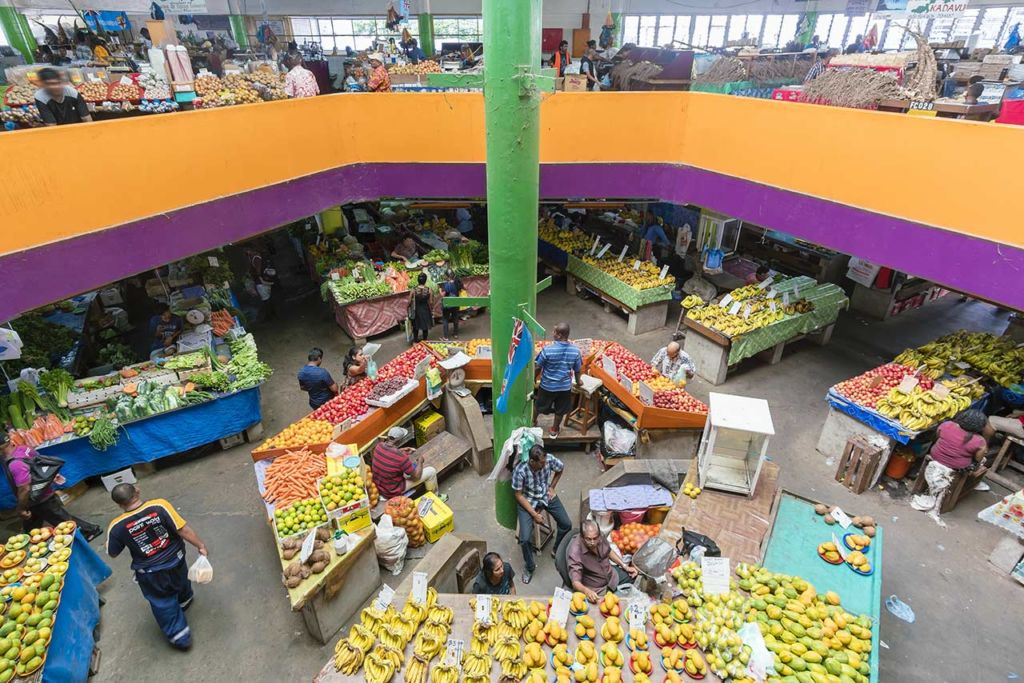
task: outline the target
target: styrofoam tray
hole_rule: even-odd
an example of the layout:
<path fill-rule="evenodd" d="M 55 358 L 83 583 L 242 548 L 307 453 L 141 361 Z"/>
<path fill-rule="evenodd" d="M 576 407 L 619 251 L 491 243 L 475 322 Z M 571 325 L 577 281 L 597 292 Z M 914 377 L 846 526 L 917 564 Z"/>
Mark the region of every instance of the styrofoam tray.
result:
<path fill-rule="evenodd" d="M 396 403 L 402 398 L 410 393 L 420 385 L 418 380 L 409 379 L 402 389 L 393 394 L 378 400 L 366 399 L 366 403 L 371 406 L 386 408 L 390 407 Z"/>

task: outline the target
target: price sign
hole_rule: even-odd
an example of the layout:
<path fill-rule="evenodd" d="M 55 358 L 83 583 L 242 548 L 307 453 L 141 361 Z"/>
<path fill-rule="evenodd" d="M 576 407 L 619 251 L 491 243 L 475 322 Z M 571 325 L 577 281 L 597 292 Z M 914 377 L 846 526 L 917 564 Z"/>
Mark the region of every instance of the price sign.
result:
<path fill-rule="evenodd" d="M 641 261 L 639 260 L 635 260 L 633 264 L 633 270 L 638 272 L 641 266 Z"/>
<path fill-rule="evenodd" d="M 667 276 L 669 268 L 670 267 L 666 264 L 667 265 L 663 266 L 661 270 L 658 278 L 664 280 Z"/>
<path fill-rule="evenodd" d="M 422 605 L 426 604 L 427 600 L 428 584 L 426 572 L 413 572 L 412 599 L 415 603 Z"/>
<path fill-rule="evenodd" d="M 213 256 L 209 256 L 208 259 L 209 265 L 212 267 L 219 267 L 219 261 L 217 257 Z"/>
<path fill-rule="evenodd" d="M 729 592 L 730 561 L 729 558 L 716 557 L 709 557 L 705 555 L 701 559 L 702 575 L 704 594 L 721 594 Z"/>
<path fill-rule="evenodd" d="M 465 641 L 460 639 L 456 639 L 448 638 L 446 646 L 445 654 L 443 658 L 444 663 L 450 666 L 456 666 L 461 670 Z"/>
<path fill-rule="evenodd" d="M 626 610 L 627 623 L 630 630 L 645 630 L 647 613 L 648 613 L 649 605 L 647 599 L 637 599 L 630 603 Z"/>
<path fill-rule="evenodd" d="M 915 375 L 906 375 L 897 387 L 899 391 L 905 394 L 910 394 L 919 383 L 919 378 Z"/>
<path fill-rule="evenodd" d="M 609 244 L 604 245 L 597 255 L 598 260 L 599 259 L 604 257 L 611 247 L 611 243 L 607 243 Z"/>
<path fill-rule="evenodd" d="M 414 373 L 414 379 L 418 380 L 423 377 L 429 368 L 430 362 L 431 357 L 429 356 L 424 358 L 416 365 Z"/>
<path fill-rule="evenodd" d="M 784 306 L 788 306 L 789 304 L 789 293 L 785 291 L 782 295 L 782 302 Z"/>
<path fill-rule="evenodd" d="M 772 288 L 767 292 L 766 296 L 767 298 L 772 299 L 776 298 L 778 293 L 776 289 Z"/>
<path fill-rule="evenodd" d="M 633 383 L 631 379 L 624 375 L 620 376 L 620 382 L 625 389 L 631 394 L 633 393 Z"/>
<path fill-rule="evenodd" d="M 941 383 L 935 383 L 931 391 L 939 399 L 946 399 L 949 395 L 950 391 L 948 387 Z"/>
<path fill-rule="evenodd" d="M 733 303 L 728 312 L 731 315 L 737 315 L 741 307 L 742 303 L 737 301 Z"/>
<path fill-rule="evenodd" d="M 720 307 L 725 308 L 731 303 L 732 299 L 731 294 L 728 294 L 720 300 L 719 305 Z"/>
<path fill-rule="evenodd" d="M 492 597 L 489 595 L 476 595 L 475 621 L 485 625 L 491 624 L 492 606 Z"/>
<path fill-rule="evenodd" d="M 769 305 L 771 313 L 775 313 L 777 310 L 776 304 L 774 300 L 769 300 Z"/>
<path fill-rule="evenodd" d="M 331 272 L 330 274 L 330 278 L 332 281 L 336 281 L 340 280 L 340 274 L 337 272 Z"/>
<path fill-rule="evenodd" d="M 596 251 L 600 241 L 600 235 L 596 235 L 590 251 L 590 255 L 594 255 Z"/>
<path fill-rule="evenodd" d="M 760 282 L 757 286 L 758 289 L 765 289 L 769 287 L 772 283 L 774 279 L 774 276 L 771 276 Z"/>
<path fill-rule="evenodd" d="M 313 529 L 306 537 L 303 542 L 300 551 L 300 555 L 299 557 L 300 563 L 305 563 L 313 552 L 314 548 L 316 533 L 316 529 Z"/>
<path fill-rule="evenodd" d="M 569 613 L 569 609 L 572 593 L 564 588 L 556 588 L 553 595 L 551 611 L 550 612 L 550 620 L 554 621 L 564 627 L 566 623 Z"/>
<path fill-rule="evenodd" d="M 122 76 L 119 81 L 119 84 L 127 86 L 128 85 L 132 85 L 133 83 L 132 79 L 127 76 Z"/>
<path fill-rule="evenodd" d="M 844 545 L 837 537 L 834 532 L 832 534 L 832 540 L 835 546 L 843 561 L 845 562 L 847 558 L 847 550 Z"/>
<path fill-rule="evenodd" d="M 487 345 L 479 345 L 476 350 L 475 357 L 478 358 L 488 359 L 492 357 L 492 351 L 491 346 Z"/>
<path fill-rule="evenodd" d="M 953 364 L 962 370 L 968 370 L 971 368 L 970 364 L 966 363 L 962 361 L 957 361 Z M 1022 345 L 1018 345 L 1018 347 L 1020 346 Z"/>
<path fill-rule="evenodd" d="M 654 401 L 654 390 L 645 382 L 640 382 L 639 387 L 639 397 L 642 403 L 649 405 L 653 405 Z"/>
<path fill-rule="evenodd" d="M 794 294 L 794 298 L 799 299 L 800 299 L 800 290 L 798 285 L 795 285 L 793 290 Z"/>
<path fill-rule="evenodd" d="M 374 608 L 378 611 L 382 612 L 388 608 L 392 603 L 395 593 L 394 589 L 386 584 L 383 584 L 374 602 Z"/>
<path fill-rule="evenodd" d="M 835 520 L 844 530 L 849 528 L 853 521 L 838 506 L 830 513 Z"/>
<path fill-rule="evenodd" d="M 612 359 L 607 356 L 602 356 L 601 362 L 603 370 L 612 377 L 617 377 L 617 369 L 615 363 Z"/>
<path fill-rule="evenodd" d="M 751 305 L 748 303 L 744 308 L 743 316 L 744 320 L 748 320 L 750 316 L 752 311 Z"/>
<path fill-rule="evenodd" d="M 626 254 L 628 248 L 628 244 L 624 245 L 620 253 L 618 258 L 618 262 L 622 263 Z"/>
<path fill-rule="evenodd" d="M 349 418 L 337 425 L 335 425 L 334 430 L 332 435 L 332 439 L 335 439 L 350 428 L 352 420 Z"/>

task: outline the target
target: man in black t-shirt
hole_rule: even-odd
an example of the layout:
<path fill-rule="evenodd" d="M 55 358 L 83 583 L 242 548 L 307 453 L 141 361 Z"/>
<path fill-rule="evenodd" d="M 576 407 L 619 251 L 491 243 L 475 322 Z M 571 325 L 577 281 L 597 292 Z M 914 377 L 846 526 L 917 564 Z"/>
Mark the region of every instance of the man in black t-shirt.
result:
<path fill-rule="evenodd" d="M 48 126 L 61 125 L 92 121 L 87 105 L 76 89 L 64 83 L 60 73 L 55 68 L 44 68 L 39 71 L 39 78 L 43 87 L 35 92 L 35 104 L 44 123 Z"/>
<path fill-rule="evenodd" d="M 192 604 L 193 596 L 185 555 L 185 541 L 196 547 L 201 555 L 207 556 L 206 546 L 170 503 L 160 498 L 142 502 L 138 489 L 133 484 L 119 484 L 112 489 L 112 499 L 125 511 L 109 524 L 106 552 L 114 558 L 127 548 L 132 558 L 131 567 L 135 573 L 137 583 L 150 605 L 156 621 L 172 646 L 181 650 L 188 650 L 192 644 L 190 630 L 183 612 Z"/>

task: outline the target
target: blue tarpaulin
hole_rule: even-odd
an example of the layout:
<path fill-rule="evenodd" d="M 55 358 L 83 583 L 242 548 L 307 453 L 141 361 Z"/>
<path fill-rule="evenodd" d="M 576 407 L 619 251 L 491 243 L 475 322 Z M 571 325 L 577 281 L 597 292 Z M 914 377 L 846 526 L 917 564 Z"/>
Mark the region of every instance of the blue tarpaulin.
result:
<path fill-rule="evenodd" d="M 70 487 L 91 476 L 112 473 L 138 463 L 149 462 L 194 448 L 240 432 L 261 421 L 260 394 L 259 386 L 207 402 L 156 415 L 130 423 L 118 429 L 119 438 L 116 445 L 103 452 L 94 449 L 87 438 L 79 438 L 38 449 L 42 453 L 62 458 L 65 462 L 61 472 L 66 480 L 65 487 Z M 0 477 L 0 509 L 14 509 L 16 502 L 14 496 L 5 478 Z"/>
<path fill-rule="evenodd" d="M 538 239 L 538 254 L 540 258 L 564 270 L 567 266 L 568 262 L 568 254 L 556 246 L 543 240 Z"/>
<path fill-rule="evenodd" d="M 42 683 L 62 683 L 83 682 L 88 679 L 90 661 L 94 645 L 94 629 L 100 618 L 99 598 L 96 587 L 111 575 L 111 569 L 86 542 L 80 531 L 76 531 L 68 570 L 65 574 L 60 602 L 55 617 L 51 640 L 41 677 Z"/>
<path fill-rule="evenodd" d="M 834 408 L 865 424 L 872 429 L 903 444 L 907 444 L 923 432 L 929 431 L 930 428 L 916 432 L 909 430 L 900 423 L 885 417 L 873 410 L 864 407 L 852 401 L 830 388 L 826 397 L 828 404 Z M 970 408 L 984 410 L 990 394 L 986 393 L 971 404 Z"/>

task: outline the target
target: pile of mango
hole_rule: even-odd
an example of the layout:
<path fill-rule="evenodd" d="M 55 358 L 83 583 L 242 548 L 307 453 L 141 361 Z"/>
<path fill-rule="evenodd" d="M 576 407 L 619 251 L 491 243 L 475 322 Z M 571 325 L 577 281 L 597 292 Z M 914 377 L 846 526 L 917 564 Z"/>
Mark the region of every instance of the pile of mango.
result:
<path fill-rule="evenodd" d="M 52 632 L 55 611 L 59 600 L 62 576 L 54 574 L 41 574 L 36 587 L 16 586 L 5 589 L 3 598 L 11 600 L 0 630 L 0 682 L 5 683 L 15 676 L 27 676 L 38 670 L 43 664 Z"/>

